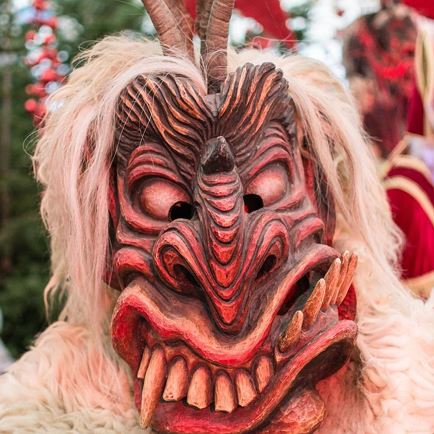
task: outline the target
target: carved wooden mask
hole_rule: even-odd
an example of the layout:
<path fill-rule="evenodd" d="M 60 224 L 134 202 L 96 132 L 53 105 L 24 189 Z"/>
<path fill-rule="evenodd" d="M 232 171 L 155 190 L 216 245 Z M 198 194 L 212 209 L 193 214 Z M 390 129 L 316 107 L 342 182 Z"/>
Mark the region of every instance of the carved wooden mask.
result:
<path fill-rule="evenodd" d="M 129 365 L 135 378 L 135 398 L 143 427 L 150 426 L 158 432 L 184 433 L 305 432 L 315 429 L 324 417 L 324 405 L 314 388 L 316 382 L 332 374 L 344 364 L 354 344 L 356 329 L 354 321 L 338 319 L 337 308 L 345 297 L 356 265 L 355 255 L 341 255 L 329 245 L 334 228 L 334 212 L 315 177 L 314 165 L 308 156 L 301 156 L 302 141 L 286 81 L 272 63 L 258 66 L 246 64 L 221 82 L 213 81 L 212 90 L 206 95 L 185 78 L 169 75 L 158 77 L 137 76 L 120 95 L 117 111 L 117 152 L 114 164 L 110 211 L 113 229 L 111 269 L 114 284 L 122 291 L 113 314 L 112 333 L 114 348 Z"/>

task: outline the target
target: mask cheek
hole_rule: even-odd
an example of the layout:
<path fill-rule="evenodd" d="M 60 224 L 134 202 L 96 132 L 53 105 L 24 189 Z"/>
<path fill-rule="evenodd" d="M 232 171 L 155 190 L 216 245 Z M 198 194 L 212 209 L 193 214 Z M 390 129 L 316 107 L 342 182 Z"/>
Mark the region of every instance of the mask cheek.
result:
<path fill-rule="evenodd" d="M 335 230 L 336 220 L 335 208 L 333 199 L 329 193 L 326 182 L 321 182 L 325 178 L 323 174 L 319 172 L 319 169 L 315 168 L 314 169 L 313 160 L 309 158 L 303 158 L 303 163 L 306 186 L 307 192 L 311 201 L 316 208 L 321 219 L 325 225 L 324 238 L 323 242 L 328 245 L 332 245 Z"/>

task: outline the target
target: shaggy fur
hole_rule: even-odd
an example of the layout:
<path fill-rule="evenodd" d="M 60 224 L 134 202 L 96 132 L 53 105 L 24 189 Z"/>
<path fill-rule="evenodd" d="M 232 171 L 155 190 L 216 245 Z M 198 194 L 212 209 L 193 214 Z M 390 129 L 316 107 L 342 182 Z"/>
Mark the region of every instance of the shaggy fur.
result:
<path fill-rule="evenodd" d="M 114 109 L 119 93 L 137 74 L 175 74 L 187 77 L 199 88 L 205 91 L 206 85 L 198 68 L 186 60 L 161 56 L 157 44 L 121 37 L 106 38 L 81 57 L 79 67 L 72 73 L 68 83 L 50 99 L 51 110 L 34 158 L 37 176 L 45 190 L 41 207 L 42 214 L 51 236 L 53 276 L 46 289 L 47 306 L 54 293 L 66 292 L 67 303 L 58 321 L 50 326 L 37 340 L 34 347 L 0 378 L 0 433 L 140 433 L 137 412 L 133 403 L 129 369 L 112 350 L 109 335 L 109 321 L 116 295 L 102 283 L 108 239 L 108 221 L 107 204 L 110 166 L 116 145 L 114 141 Z M 340 370 L 339 375 L 321 382 L 318 387 L 328 407 L 328 417 L 320 429 L 320 433 L 394 433 L 433 433 L 434 427 L 434 296 L 425 303 L 415 298 L 401 286 L 395 272 L 400 239 L 390 215 L 384 193 L 376 176 L 374 165 L 362 137 L 358 116 L 346 91 L 324 66 L 315 61 L 296 56 L 281 58 L 248 49 L 238 54 L 229 53 L 230 71 L 248 61 L 255 63 L 271 61 L 281 68 L 288 80 L 290 92 L 313 154 L 337 206 L 338 220 L 335 243 L 337 249 L 356 251 L 360 258 L 356 279 L 359 334 L 355 362 Z"/>

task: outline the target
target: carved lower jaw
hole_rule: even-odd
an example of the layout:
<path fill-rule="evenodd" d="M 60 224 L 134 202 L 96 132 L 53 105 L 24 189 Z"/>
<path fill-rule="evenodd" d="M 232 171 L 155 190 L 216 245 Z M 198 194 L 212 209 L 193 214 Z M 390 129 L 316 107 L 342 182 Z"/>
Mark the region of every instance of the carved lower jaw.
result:
<path fill-rule="evenodd" d="M 337 289 L 346 277 L 344 271 L 348 269 L 348 260 L 345 266 L 331 266 L 326 278 L 318 283 L 308 299 L 299 297 L 285 315 L 276 315 L 285 297 L 275 305 L 267 308 L 275 313 L 264 314 L 266 326 L 257 325 L 256 336 L 249 335 L 240 340 L 233 339 L 232 343 L 213 338 L 213 332 L 203 334 L 203 330 L 210 326 L 200 304 L 188 303 L 193 321 L 189 322 L 189 315 L 176 316 L 183 305 L 168 306 L 164 296 L 141 278 L 127 289 L 120 297 L 114 313 L 112 328 L 114 347 L 130 365 L 137 376 L 135 381 L 136 401 L 143 426 L 150 425 L 159 432 L 184 433 L 212 433 L 281 432 L 279 427 L 269 425 L 269 421 L 295 427 L 290 431 L 296 433 L 298 424 L 307 433 L 320 423 L 324 414 L 323 403 L 314 390 L 316 382 L 336 371 L 346 360 L 354 344 L 357 326 L 351 321 L 338 321 L 336 304 L 342 301 L 342 294 Z M 293 285 L 310 267 L 301 268 L 282 285 Z M 298 406 L 311 411 L 289 411 Z"/>

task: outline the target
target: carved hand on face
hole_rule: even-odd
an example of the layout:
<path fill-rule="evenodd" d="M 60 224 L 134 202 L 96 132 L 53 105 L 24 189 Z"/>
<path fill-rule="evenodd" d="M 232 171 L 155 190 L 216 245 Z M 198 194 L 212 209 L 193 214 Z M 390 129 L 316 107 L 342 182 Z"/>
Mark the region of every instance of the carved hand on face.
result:
<path fill-rule="evenodd" d="M 324 417 L 323 404 L 314 390 L 315 382 L 342 367 L 352 347 L 356 331 L 353 321 L 338 321 L 336 306 L 341 303 L 350 285 L 356 258 L 346 254 L 340 262 L 338 253 L 325 242 L 333 231 L 333 219 L 324 220 L 320 217 L 333 211 L 319 208 L 311 164 L 301 158 L 292 105 L 283 75 L 270 64 L 255 66 L 247 64 L 228 77 L 218 94 L 205 96 L 186 79 L 169 76 L 162 78 L 137 77 L 124 91 L 118 105 L 118 149 L 110 210 L 115 231 L 112 259 L 113 282 L 122 290 L 113 316 L 112 331 L 114 348 L 129 364 L 136 377 L 135 392 L 143 426 L 151 425 L 156 431 L 181 433 L 200 432 L 238 433 L 256 429 L 278 433 L 279 422 L 296 429 L 314 429 Z M 268 420 L 272 412 L 276 415 L 271 429 Z M 303 412 L 291 411 L 303 405 Z"/>

